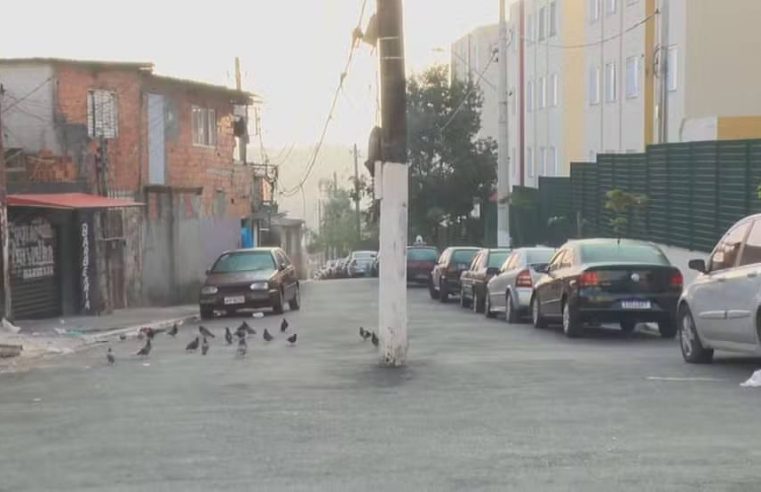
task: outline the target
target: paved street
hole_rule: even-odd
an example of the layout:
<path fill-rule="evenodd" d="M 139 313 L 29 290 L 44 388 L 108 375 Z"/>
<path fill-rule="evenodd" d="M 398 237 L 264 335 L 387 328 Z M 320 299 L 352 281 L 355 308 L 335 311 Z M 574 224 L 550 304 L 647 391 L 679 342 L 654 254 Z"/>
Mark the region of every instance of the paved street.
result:
<path fill-rule="evenodd" d="M 372 345 L 357 336 L 359 325 L 373 328 L 376 312 L 376 280 L 345 280 L 310 283 L 304 288 L 302 312 L 285 314 L 299 338 L 297 346 L 289 348 L 281 335 L 267 346 L 258 335 L 245 359 L 234 359 L 234 348 L 223 346 L 223 326 L 238 326 L 241 318 L 223 318 L 207 324 L 218 334 L 207 357 L 184 353 L 184 345 L 196 335 L 195 326 L 184 326 L 176 340 L 161 334 L 146 362 L 131 356 L 140 346 L 137 340 L 112 343 L 118 360 L 115 367 L 105 366 L 105 346 L 53 360 L 30 372 L 0 375 L 0 430 L 3 451 L 0 466 L 0 490 L 675 490 L 754 490 L 761 481 L 758 417 L 761 391 L 739 387 L 761 361 L 720 355 L 712 366 L 688 366 L 682 362 L 677 343 L 643 333 L 627 338 L 615 331 L 598 330 L 579 340 L 568 340 L 557 330 L 536 330 L 528 325 L 511 325 L 429 300 L 426 289 L 410 289 L 411 344 L 408 367 L 397 370 L 378 368 Z M 282 317 L 269 315 L 252 323 L 260 334 L 265 327 L 275 333 Z"/>

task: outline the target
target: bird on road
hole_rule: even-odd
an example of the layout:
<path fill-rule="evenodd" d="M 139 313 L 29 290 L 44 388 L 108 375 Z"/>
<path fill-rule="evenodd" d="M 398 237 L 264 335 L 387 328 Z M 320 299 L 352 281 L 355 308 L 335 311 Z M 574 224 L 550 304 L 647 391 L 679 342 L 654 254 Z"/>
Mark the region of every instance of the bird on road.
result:
<path fill-rule="evenodd" d="M 113 365 L 115 362 L 115 356 L 113 355 L 111 347 L 109 347 L 106 356 L 106 358 L 109 365 Z"/>
<path fill-rule="evenodd" d="M 379 343 L 379 340 L 375 332 L 372 332 L 371 337 L 372 344 L 376 347 L 378 347 Z"/>
<path fill-rule="evenodd" d="M 268 342 L 274 339 L 274 337 L 270 334 L 266 328 L 265 329 L 263 333 L 263 339 Z"/>
<path fill-rule="evenodd" d="M 211 338 L 215 338 L 215 335 L 202 325 L 199 326 L 199 331 L 202 336 Z"/>
<path fill-rule="evenodd" d="M 233 337 L 229 327 L 225 327 L 225 338 L 227 345 L 231 345 L 233 341 Z"/>
<path fill-rule="evenodd" d="M 146 337 L 149 339 L 153 339 L 156 333 L 156 332 L 153 328 L 149 327 L 144 327 L 140 329 L 140 333 L 141 333 Z"/>
<path fill-rule="evenodd" d="M 289 324 L 285 318 L 283 318 L 280 328 L 281 332 L 285 332 L 288 329 L 289 325 Z"/>
<path fill-rule="evenodd" d="M 241 357 L 245 356 L 247 351 L 247 342 L 245 336 L 239 338 L 237 350 L 236 349 L 236 354 Z"/>
<path fill-rule="evenodd" d="M 141 356 L 143 357 L 148 356 L 152 348 L 151 341 L 151 339 L 147 339 L 145 344 L 136 354 L 137 356 Z"/>
<path fill-rule="evenodd" d="M 176 322 L 167 333 L 171 336 L 173 337 L 177 335 L 178 331 L 178 326 Z"/>
<path fill-rule="evenodd" d="M 202 355 L 206 355 L 208 353 L 209 347 L 209 343 L 206 337 L 204 337 L 202 341 L 201 350 Z"/>
<path fill-rule="evenodd" d="M 365 340 L 366 340 L 371 337 L 371 332 L 368 330 L 366 330 L 362 327 L 360 327 L 359 333 L 362 339 Z"/>
<path fill-rule="evenodd" d="M 127 335 L 123 333 L 122 332 L 119 336 L 120 341 L 125 341 L 127 339 Z"/>
<path fill-rule="evenodd" d="M 292 345 L 296 343 L 297 337 L 297 333 L 295 333 L 286 339 Z"/>
<path fill-rule="evenodd" d="M 199 337 L 196 337 L 194 340 L 189 343 L 186 347 L 186 351 L 194 351 L 198 349 L 199 343 Z"/>

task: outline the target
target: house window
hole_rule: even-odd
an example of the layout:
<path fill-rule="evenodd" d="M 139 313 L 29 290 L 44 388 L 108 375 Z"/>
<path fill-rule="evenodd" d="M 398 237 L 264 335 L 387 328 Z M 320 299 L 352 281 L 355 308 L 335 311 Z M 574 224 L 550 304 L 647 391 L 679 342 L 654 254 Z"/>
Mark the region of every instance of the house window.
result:
<path fill-rule="evenodd" d="M 592 105 L 599 104 L 600 100 L 600 67 L 594 66 L 590 67 L 589 76 L 588 94 L 589 104 Z"/>
<path fill-rule="evenodd" d="M 518 176 L 518 167 L 516 159 L 516 151 L 515 147 L 512 147 L 511 151 L 511 155 L 510 166 L 512 170 L 512 174 L 514 178 Z"/>
<path fill-rule="evenodd" d="M 538 38 L 540 41 L 545 39 L 546 35 L 546 22 L 547 16 L 546 7 L 541 7 L 538 13 Z"/>
<path fill-rule="evenodd" d="M 589 10 L 589 18 L 591 22 L 595 22 L 599 20 L 600 16 L 601 4 L 601 0 L 588 0 Z"/>
<path fill-rule="evenodd" d="M 526 103 L 527 111 L 532 112 L 534 108 L 534 81 L 529 81 L 527 85 L 526 99 Z"/>
<path fill-rule="evenodd" d="M 101 137 L 110 139 L 118 136 L 118 118 L 117 97 L 115 92 L 106 90 L 90 90 L 88 93 L 87 103 L 88 117 L 88 135 L 92 138 L 97 138 Z"/>
<path fill-rule="evenodd" d="M 533 148 L 531 147 L 527 147 L 527 151 L 526 156 L 528 176 L 533 178 L 534 176 L 534 163 Z"/>
<path fill-rule="evenodd" d="M 669 91 L 676 91 L 678 87 L 678 52 L 677 47 L 673 46 L 668 48 L 668 54 L 666 67 L 667 73 L 667 87 Z"/>
<path fill-rule="evenodd" d="M 617 82 L 616 71 L 616 63 L 607 63 L 605 69 L 605 80 L 606 102 L 615 102 L 617 97 L 617 93 L 616 86 Z"/>
<path fill-rule="evenodd" d="M 216 113 L 214 109 L 203 108 L 196 106 L 192 106 L 192 122 L 193 144 L 199 146 L 207 146 L 212 147 L 216 145 L 217 139 L 217 132 Z"/>
<path fill-rule="evenodd" d="M 540 147 L 537 157 L 538 163 L 538 176 L 545 176 L 546 172 L 545 165 L 546 151 L 545 147 Z"/>
<path fill-rule="evenodd" d="M 538 105 L 539 109 L 544 109 L 547 105 L 547 80 L 544 76 L 539 79 L 539 85 L 538 89 L 539 93 L 539 98 Z"/>
<path fill-rule="evenodd" d="M 527 16 L 526 23 L 526 29 L 527 37 L 529 42 L 533 42 L 535 41 L 534 32 L 534 14 L 530 14 Z"/>
<path fill-rule="evenodd" d="M 551 1 L 549 9 L 549 36 L 555 36 L 557 33 L 558 24 L 557 11 L 557 1 Z"/>
<path fill-rule="evenodd" d="M 626 98 L 635 98 L 639 96 L 639 90 L 640 92 L 639 83 L 640 78 L 639 75 L 639 56 L 634 56 L 626 58 Z"/>
<path fill-rule="evenodd" d="M 606 0 L 606 14 L 611 15 L 615 13 L 617 9 L 617 0 Z"/>
<path fill-rule="evenodd" d="M 548 176 L 558 176 L 557 165 L 557 152 L 555 146 L 548 147 L 547 168 Z"/>
<path fill-rule="evenodd" d="M 554 107 L 558 106 L 558 75 L 553 73 L 550 77 L 549 90 L 549 106 Z"/>

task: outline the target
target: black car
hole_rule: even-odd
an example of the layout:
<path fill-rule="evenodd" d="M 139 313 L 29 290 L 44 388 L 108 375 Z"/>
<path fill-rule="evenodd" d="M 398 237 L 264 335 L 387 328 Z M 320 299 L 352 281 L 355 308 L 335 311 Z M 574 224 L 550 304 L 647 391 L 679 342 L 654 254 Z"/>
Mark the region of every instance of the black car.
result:
<path fill-rule="evenodd" d="M 484 310 L 486 295 L 486 285 L 491 278 L 499 273 L 500 267 L 502 266 L 510 252 L 510 249 L 481 249 L 471 262 L 470 268 L 462 273 L 460 281 L 461 286 L 460 293 L 460 303 L 462 307 L 472 307 L 474 312 L 480 313 Z"/>
<path fill-rule="evenodd" d="M 444 250 L 441 254 L 431 273 L 431 277 L 429 283 L 429 291 L 431 299 L 439 299 L 440 302 L 444 303 L 448 302 L 449 296 L 460 292 L 460 276 L 462 272 L 468 269 L 474 257 L 478 252 L 480 248 L 472 247 L 451 247 Z"/>
<path fill-rule="evenodd" d="M 531 302 L 531 309 L 534 326 L 538 328 L 544 327 L 549 321 L 561 322 L 565 334 L 570 337 L 578 336 L 584 322 L 618 322 L 624 332 L 632 332 L 638 322 L 657 322 L 661 336 L 672 339 L 676 333 L 676 306 L 683 287 L 682 273 L 672 265 L 660 249 L 654 244 L 642 241 L 609 239 L 590 239 L 569 242 L 559 249 L 545 268 L 541 269 L 543 275 L 535 284 Z"/>
<path fill-rule="evenodd" d="M 286 301 L 292 310 L 300 310 L 300 288 L 296 271 L 284 251 L 279 248 L 254 248 L 229 251 L 222 254 L 207 273 L 206 279 L 200 293 L 200 314 L 203 319 L 212 318 L 215 310 L 232 313 L 240 309 L 271 307 L 275 313 L 282 314 Z"/>

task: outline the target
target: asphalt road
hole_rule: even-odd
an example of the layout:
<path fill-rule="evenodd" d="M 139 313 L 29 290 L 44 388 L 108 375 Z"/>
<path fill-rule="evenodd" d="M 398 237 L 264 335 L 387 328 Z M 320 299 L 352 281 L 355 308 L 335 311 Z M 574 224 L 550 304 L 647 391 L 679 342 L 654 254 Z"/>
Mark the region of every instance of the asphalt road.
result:
<path fill-rule="evenodd" d="M 0 490 L 268 490 L 686 490 L 758 490 L 761 486 L 761 432 L 759 425 L 761 391 L 739 387 L 761 361 L 720 355 L 711 367 L 683 364 L 676 342 L 641 333 L 628 338 L 612 330 L 595 330 L 582 339 L 568 340 L 557 330 L 536 330 L 528 325 L 512 325 L 429 300 L 425 289 L 410 289 L 410 360 L 406 369 L 380 369 L 372 344 L 359 340 L 358 326 L 373 327 L 376 316 L 376 284 L 374 280 L 312 282 L 304 290 L 302 312 L 285 314 L 300 340 L 290 348 L 281 336 L 267 345 L 258 337 L 243 360 L 220 337 L 225 325 L 239 325 L 240 318 L 221 318 L 207 325 L 218 333 L 207 356 L 185 353 L 183 346 L 195 336 L 195 326 L 185 326 L 176 339 L 159 336 L 147 361 L 132 356 L 140 341 L 113 342 L 118 362 L 113 368 L 105 366 L 105 346 L 59 359 L 26 373 L 0 375 Z M 269 315 L 252 321 L 255 329 L 276 332 L 282 317 Z"/>

